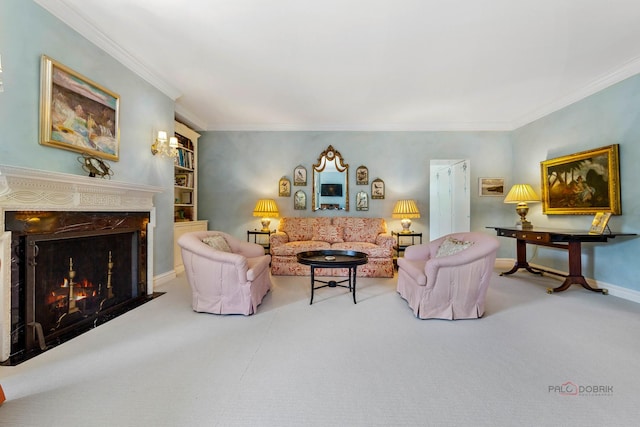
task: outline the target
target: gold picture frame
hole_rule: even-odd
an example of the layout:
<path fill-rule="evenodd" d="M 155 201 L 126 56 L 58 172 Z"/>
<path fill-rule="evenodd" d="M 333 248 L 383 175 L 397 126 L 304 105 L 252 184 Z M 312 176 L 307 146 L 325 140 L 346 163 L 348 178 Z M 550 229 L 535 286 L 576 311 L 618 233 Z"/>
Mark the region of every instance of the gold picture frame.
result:
<path fill-rule="evenodd" d="M 611 212 L 599 212 L 595 214 L 595 215 L 590 228 L 589 234 L 596 234 L 600 235 L 604 234 L 604 231 L 607 226 L 609 220 L 611 216 Z"/>
<path fill-rule="evenodd" d="M 45 55 L 41 59 L 40 137 L 40 144 L 87 154 L 114 161 L 119 161 L 119 95 L 101 86 L 82 75 Z"/>
<path fill-rule="evenodd" d="M 585 215 L 606 212 L 616 215 L 621 214 L 619 168 L 619 148 L 618 144 L 607 146 L 541 162 L 542 196 L 542 213 L 547 214 L 580 214 Z"/>
<path fill-rule="evenodd" d="M 374 180 L 373 179 L 371 186 L 371 199 L 384 199 L 385 197 L 385 184 L 383 180 L 378 178 Z"/>
<path fill-rule="evenodd" d="M 282 177 L 279 181 L 279 197 L 290 197 L 291 195 L 291 183 L 289 179 L 285 177 Z"/>

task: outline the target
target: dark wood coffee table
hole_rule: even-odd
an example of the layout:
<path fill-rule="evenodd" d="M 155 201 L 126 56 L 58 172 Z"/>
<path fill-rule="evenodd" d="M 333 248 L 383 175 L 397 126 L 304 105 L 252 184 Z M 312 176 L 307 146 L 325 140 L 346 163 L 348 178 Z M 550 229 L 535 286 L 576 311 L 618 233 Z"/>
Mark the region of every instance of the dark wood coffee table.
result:
<path fill-rule="evenodd" d="M 310 306 L 313 302 L 314 290 L 326 287 L 341 287 L 348 288 L 353 295 L 353 302 L 356 303 L 356 270 L 358 265 L 362 265 L 368 263 L 368 258 L 367 254 L 361 252 L 345 250 L 319 250 L 315 251 L 309 251 L 298 253 L 297 256 L 298 263 L 311 266 L 311 293 Z M 327 281 L 319 280 L 315 279 L 315 268 L 348 268 L 348 278 L 340 281 L 331 280 Z M 316 282 L 325 284 L 320 286 L 314 287 Z M 341 285 L 347 281 L 349 285 Z"/>

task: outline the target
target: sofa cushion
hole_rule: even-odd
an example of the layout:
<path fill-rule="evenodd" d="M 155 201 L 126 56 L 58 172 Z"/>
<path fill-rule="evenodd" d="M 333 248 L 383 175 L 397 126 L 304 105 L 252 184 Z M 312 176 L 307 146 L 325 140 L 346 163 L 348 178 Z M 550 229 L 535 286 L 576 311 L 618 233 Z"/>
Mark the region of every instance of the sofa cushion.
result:
<path fill-rule="evenodd" d="M 217 250 L 227 252 L 232 252 L 231 249 L 226 241 L 223 236 L 219 235 L 212 235 L 202 239 L 202 242 L 208 245 Z"/>
<path fill-rule="evenodd" d="M 275 247 L 271 246 L 271 254 L 274 256 L 296 256 L 299 252 L 318 250 L 330 249 L 331 245 L 327 242 L 307 240 L 308 241 L 299 241 L 289 242 Z"/>
<path fill-rule="evenodd" d="M 372 243 L 362 242 L 345 242 L 341 243 L 335 243 L 331 244 L 331 250 L 349 250 L 361 252 L 365 253 L 371 258 L 391 258 L 393 254 L 391 248 L 380 246 Z"/>
<path fill-rule="evenodd" d="M 462 241 L 451 237 L 447 237 L 441 244 L 438 249 L 436 253 L 436 258 L 452 255 L 458 253 L 474 244 L 474 241 Z"/>
<path fill-rule="evenodd" d="M 288 235 L 289 241 L 307 241 L 312 239 L 314 226 L 329 225 L 331 224 L 331 218 L 325 217 L 285 217 L 280 220 L 278 230 L 284 232 Z"/>
<path fill-rule="evenodd" d="M 343 242 L 343 228 L 339 226 L 333 225 L 314 225 L 313 229 L 313 233 L 312 240 L 317 241 L 322 241 L 330 243 L 338 243 Z"/>
<path fill-rule="evenodd" d="M 333 224 L 339 226 L 343 227 L 344 241 L 347 242 L 362 242 L 375 243 L 378 234 L 386 232 L 384 219 L 380 218 L 369 218 L 347 217 L 337 217 L 333 219 Z"/>

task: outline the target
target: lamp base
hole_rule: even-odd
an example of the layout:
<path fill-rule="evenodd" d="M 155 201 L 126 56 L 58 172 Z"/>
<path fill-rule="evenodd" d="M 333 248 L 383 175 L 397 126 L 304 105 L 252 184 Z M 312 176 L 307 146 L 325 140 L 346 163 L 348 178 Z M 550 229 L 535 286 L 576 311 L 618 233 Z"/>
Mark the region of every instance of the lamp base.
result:
<path fill-rule="evenodd" d="M 270 223 L 270 219 L 268 218 L 263 218 L 261 221 L 262 227 L 263 227 L 261 231 L 266 232 L 270 232 L 270 227 L 269 229 Z"/>
<path fill-rule="evenodd" d="M 410 230 L 411 224 L 412 223 L 410 219 L 406 218 L 401 220 L 402 230 L 399 232 L 402 234 L 409 234 L 413 232 Z"/>
<path fill-rule="evenodd" d="M 518 221 L 516 224 L 516 228 L 518 229 L 525 230 L 532 230 L 533 228 L 533 227 L 532 223 L 526 220 L 522 221 Z"/>

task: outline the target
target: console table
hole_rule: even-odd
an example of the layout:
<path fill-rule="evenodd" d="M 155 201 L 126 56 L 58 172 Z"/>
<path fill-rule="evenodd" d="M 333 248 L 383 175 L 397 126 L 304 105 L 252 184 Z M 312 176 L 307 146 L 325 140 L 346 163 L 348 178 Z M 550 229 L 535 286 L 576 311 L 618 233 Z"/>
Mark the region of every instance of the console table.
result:
<path fill-rule="evenodd" d="M 591 234 L 585 231 L 536 228 L 529 230 L 523 230 L 516 227 L 486 227 L 495 229 L 498 236 L 518 239 L 516 248 L 517 254 L 516 262 L 511 270 L 501 273 L 500 276 L 512 274 L 520 269 L 524 269 L 534 274 L 548 273 L 566 278 L 558 288 L 547 288 L 547 293 L 560 292 L 566 290 L 573 284 L 578 284 L 591 291 L 609 294 L 607 289 L 594 288 L 589 285 L 582 274 L 581 257 L 581 244 L 588 242 L 606 242 L 610 239 L 619 236 L 632 236 L 636 234 L 619 233 Z M 526 260 L 526 243 L 536 245 L 557 248 L 568 250 L 569 274 L 565 275 L 535 267 L 530 266 Z"/>

